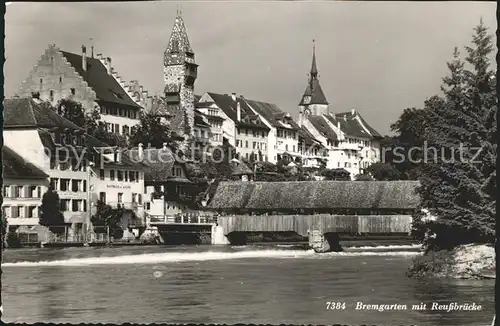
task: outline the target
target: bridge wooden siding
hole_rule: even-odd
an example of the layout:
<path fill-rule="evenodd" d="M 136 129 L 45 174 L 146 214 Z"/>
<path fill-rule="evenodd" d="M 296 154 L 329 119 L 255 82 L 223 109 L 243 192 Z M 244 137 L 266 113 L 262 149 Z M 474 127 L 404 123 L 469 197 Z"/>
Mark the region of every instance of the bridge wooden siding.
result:
<path fill-rule="evenodd" d="M 308 236 L 308 231 L 317 230 L 323 233 L 366 234 L 409 233 L 411 232 L 412 215 L 341 215 L 318 214 L 314 215 L 241 215 L 219 216 L 217 220 L 219 226 L 223 227 L 225 236 L 233 232 L 280 232 L 293 231 L 302 236 Z"/>

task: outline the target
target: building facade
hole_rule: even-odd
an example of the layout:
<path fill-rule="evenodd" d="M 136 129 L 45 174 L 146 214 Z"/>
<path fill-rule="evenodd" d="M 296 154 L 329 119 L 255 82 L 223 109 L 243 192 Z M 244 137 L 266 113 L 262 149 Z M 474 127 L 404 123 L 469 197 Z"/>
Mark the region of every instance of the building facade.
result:
<path fill-rule="evenodd" d="M 129 92 L 129 86 L 124 83 L 112 66 L 111 58 L 97 54 L 95 58 L 93 46 L 89 55 L 86 46 L 82 46 L 81 53 L 73 53 L 60 50 L 55 44 L 51 44 L 35 65 L 27 78 L 22 84 L 16 95 L 20 97 L 37 97 L 43 101 L 47 101 L 55 106 L 60 100 L 69 99 L 81 103 L 86 110 L 98 110 L 101 115 L 101 120 L 106 124 L 108 131 L 123 135 L 128 135 L 132 127 L 139 123 L 141 108 L 131 97 L 133 93 Z"/>
<path fill-rule="evenodd" d="M 2 193 L 3 197 L 2 208 L 2 217 L 6 218 L 9 226 L 9 228 L 21 226 L 21 225 L 33 227 L 39 224 L 39 209 L 42 197 L 49 185 L 48 175 L 44 172 L 32 164 L 27 162 L 13 150 L 9 147 L 3 145 L 2 152 L 3 178 L 3 186 Z"/>
<path fill-rule="evenodd" d="M 30 98 L 4 100 L 4 145 L 16 149 L 20 158 L 36 167 L 48 176 L 48 182 L 60 197 L 60 207 L 65 219 L 65 224 L 70 224 L 77 228 L 83 224 L 89 222 L 91 212 L 98 200 L 101 192 L 105 192 L 109 202 L 114 203 L 133 203 L 135 194 L 135 201 L 141 200 L 138 194 L 143 194 L 144 184 L 143 167 L 142 163 L 135 163 L 127 156 L 113 148 L 110 152 L 103 151 L 107 145 L 84 133 L 81 128 L 60 116 L 49 106 Z M 144 214 L 139 206 L 135 212 L 138 217 Z"/>

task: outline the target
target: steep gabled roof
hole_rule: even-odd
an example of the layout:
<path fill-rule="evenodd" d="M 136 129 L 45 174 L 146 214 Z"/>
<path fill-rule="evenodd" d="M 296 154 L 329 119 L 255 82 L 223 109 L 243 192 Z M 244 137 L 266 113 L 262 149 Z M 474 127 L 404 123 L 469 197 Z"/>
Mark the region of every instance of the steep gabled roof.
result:
<path fill-rule="evenodd" d="M 283 111 L 275 104 L 260 101 L 245 99 L 245 100 L 255 111 L 266 119 L 270 123 L 275 127 L 296 130 L 300 128 L 294 120 L 290 116 L 290 115 Z"/>
<path fill-rule="evenodd" d="M 49 104 L 44 102 L 36 103 L 32 98 L 16 98 L 12 99 L 4 99 L 4 127 L 7 128 L 23 127 L 44 128 L 52 128 L 56 127 L 62 129 L 67 128 L 71 130 L 81 130 L 81 128 L 70 121 L 57 114 Z"/>
<path fill-rule="evenodd" d="M 259 128 L 269 130 L 269 129 L 261 119 L 252 110 L 244 99 L 238 96 L 234 102 L 230 95 L 220 94 L 209 92 L 206 93 L 212 98 L 214 102 L 230 119 L 234 121 L 236 125 L 246 126 Z M 237 122 L 237 103 L 239 103 L 241 111 L 241 121 Z"/>
<path fill-rule="evenodd" d="M 316 139 L 309 131 L 305 126 L 304 127 L 303 125 L 299 131 L 299 139 L 303 139 L 302 140 L 306 146 L 310 146 L 314 144 L 314 145 L 318 145 L 318 147 L 324 147 L 319 140 Z"/>
<path fill-rule="evenodd" d="M 87 62 L 87 70 L 84 72 L 82 58 L 81 54 L 75 54 L 70 52 L 60 51 L 63 55 L 76 71 L 88 84 L 95 92 L 98 100 L 120 105 L 124 105 L 137 108 L 141 107 L 133 101 L 112 75 L 109 74 L 106 68 L 99 59 L 88 57 L 86 58 Z"/>
<path fill-rule="evenodd" d="M 283 209 L 399 209 L 415 209 L 420 201 L 415 189 L 419 186 L 419 181 L 300 181 L 298 182 L 220 182 L 215 194 L 209 205 L 210 208 L 219 210 L 246 209 L 278 210 Z"/>
<path fill-rule="evenodd" d="M 333 141 L 337 141 L 338 140 L 338 136 L 337 135 L 324 119 L 324 117 L 319 115 L 310 115 L 309 114 L 308 119 L 317 131 L 323 136 L 329 140 Z"/>
<path fill-rule="evenodd" d="M 326 116 L 335 126 L 340 121 L 341 130 L 348 135 L 357 137 L 374 138 L 381 138 L 381 135 L 365 122 L 358 113 L 346 112 L 335 114 L 335 118 L 330 115 Z M 356 118 L 358 115 L 363 124 L 360 123 Z M 363 126 L 364 125 L 366 128 L 370 132 L 367 132 Z"/>
<path fill-rule="evenodd" d="M 13 150 L 5 145 L 2 148 L 2 155 L 3 177 L 5 179 L 44 179 L 48 177 L 48 175 L 34 165 L 26 161 Z"/>

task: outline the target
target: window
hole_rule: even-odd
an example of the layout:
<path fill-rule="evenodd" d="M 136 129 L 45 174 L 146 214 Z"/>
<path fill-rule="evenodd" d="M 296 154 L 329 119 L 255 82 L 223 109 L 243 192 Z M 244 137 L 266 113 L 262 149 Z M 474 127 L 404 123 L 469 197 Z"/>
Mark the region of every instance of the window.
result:
<path fill-rule="evenodd" d="M 245 141 L 245 148 L 248 148 L 248 141 Z"/>
<path fill-rule="evenodd" d="M 71 183 L 71 191 L 76 192 L 78 192 L 80 189 L 80 185 L 81 181 L 79 180 L 72 180 Z"/>
<path fill-rule="evenodd" d="M 119 181 L 123 181 L 123 171 L 118 170 L 117 173 L 117 180 Z"/>
<path fill-rule="evenodd" d="M 132 193 L 132 195 L 131 199 L 132 203 L 136 203 L 136 198 L 137 194 L 136 193 Z"/>
<path fill-rule="evenodd" d="M 11 196 L 11 190 L 10 186 L 4 186 L 3 189 L 3 197 L 5 197 L 6 198 Z"/>
<path fill-rule="evenodd" d="M 75 88 L 70 88 L 71 94 L 71 95 L 75 95 Z"/>
<path fill-rule="evenodd" d="M 59 189 L 58 188 L 58 178 L 51 178 L 50 181 L 50 186 L 55 190 Z"/>
<path fill-rule="evenodd" d="M 119 124 L 114 124 L 114 132 L 118 134 L 119 134 L 119 129 L 120 131 Z"/>
<path fill-rule="evenodd" d="M 2 207 L 2 217 L 10 218 L 11 217 L 11 213 L 12 211 L 10 206 L 6 205 Z"/>
<path fill-rule="evenodd" d="M 135 177 L 135 171 L 129 171 L 129 174 L 130 182 L 134 182 L 136 178 Z"/>
<path fill-rule="evenodd" d="M 32 185 L 30 187 L 29 185 L 28 196 L 30 198 L 39 198 L 38 195 L 39 190 L 38 192 L 39 187 Z"/>
<path fill-rule="evenodd" d="M 69 209 L 70 199 L 61 199 L 60 202 L 60 210 L 63 211 L 68 211 Z"/>
<path fill-rule="evenodd" d="M 55 91 L 51 90 L 49 92 L 50 101 L 53 101 L 54 99 L 54 92 Z"/>
<path fill-rule="evenodd" d="M 117 199 L 118 203 L 122 203 L 123 201 L 123 193 L 118 193 Z"/>
<path fill-rule="evenodd" d="M 100 180 L 104 180 L 105 178 L 105 173 L 104 169 L 100 169 Z"/>
<path fill-rule="evenodd" d="M 138 194 L 138 204 L 142 204 L 142 195 L 140 194 Z"/>
<path fill-rule="evenodd" d="M 13 193 L 12 197 L 15 198 L 20 198 L 21 196 L 21 190 L 19 186 L 12 186 L 13 190 L 13 192 L 11 193 Z"/>
<path fill-rule="evenodd" d="M 138 171 L 136 171 L 135 174 L 136 178 L 136 182 L 140 182 L 139 181 L 140 176 Z"/>
<path fill-rule="evenodd" d="M 79 200 L 73 199 L 71 205 L 72 203 L 72 210 L 70 211 L 74 212 L 77 212 L 81 210 L 81 200 Z"/>
<path fill-rule="evenodd" d="M 145 202 L 145 208 L 146 210 L 150 210 L 151 209 L 151 205 L 148 201 L 146 204 Z"/>
<path fill-rule="evenodd" d="M 44 79 L 40 78 L 40 84 L 43 84 L 43 80 Z"/>
<path fill-rule="evenodd" d="M 115 171 L 114 170 L 110 170 L 110 180 L 115 180 Z"/>
<path fill-rule="evenodd" d="M 70 179 L 61 179 L 60 187 L 60 191 L 68 191 L 70 186 Z"/>

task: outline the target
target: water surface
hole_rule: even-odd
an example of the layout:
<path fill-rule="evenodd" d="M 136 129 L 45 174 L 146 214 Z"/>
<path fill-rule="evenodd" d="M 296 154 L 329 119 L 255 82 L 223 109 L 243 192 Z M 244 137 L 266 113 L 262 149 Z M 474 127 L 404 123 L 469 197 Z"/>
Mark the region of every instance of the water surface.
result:
<path fill-rule="evenodd" d="M 419 280 L 406 278 L 405 272 L 416 253 L 414 248 L 406 246 L 369 250 L 365 248 L 351 249 L 344 253 L 316 254 L 312 252 L 283 247 L 225 247 L 204 246 L 169 247 L 153 246 L 148 247 L 40 249 L 5 250 L 3 263 L 2 294 L 5 322 L 106 323 L 190 323 L 319 324 L 328 324 L 429 325 L 458 326 L 490 325 L 493 314 L 494 280 Z M 452 302 L 481 304 L 482 311 L 412 311 L 411 306 L 422 302 L 446 304 Z M 372 311 L 354 310 L 357 302 L 368 304 L 407 304 L 409 311 Z M 346 310 L 326 310 L 327 301 L 346 303 Z"/>

